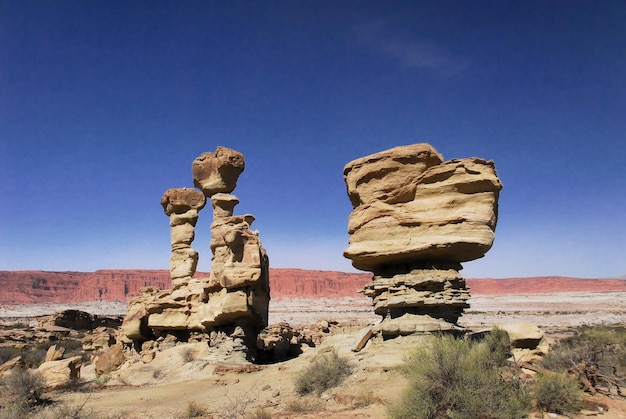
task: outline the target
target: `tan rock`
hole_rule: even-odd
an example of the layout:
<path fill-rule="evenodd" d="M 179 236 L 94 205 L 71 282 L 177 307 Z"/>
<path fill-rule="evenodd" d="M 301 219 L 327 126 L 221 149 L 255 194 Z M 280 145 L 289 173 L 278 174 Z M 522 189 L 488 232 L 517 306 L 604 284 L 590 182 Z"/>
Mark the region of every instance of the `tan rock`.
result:
<path fill-rule="evenodd" d="M 47 351 L 44 361 L 45 362 L 54 361 L 62 359 L 65 351 L 65 348 L 55 344 L 55 345 L 50 346 Z"/>
<path fill-rule="evenodd" d="M 344 176 L 350 201 L 355 208 L 361 205 L 376 201 L 389 202 L 405 202 L 412 198 L 415 187 L 414 182 L 427 168 L 441 163 L 444 159 L 433 147 L 425 143 L 401 146 L 354 160 L 346 165 L 344 169 Z"/>
<path fill-rule="evenodd" d="M 129 303 L 128 311 L 120 328 L 121 330 L 121 334 L 132 340 L 145 340 L 153 334 L 148 327 L 148 313 L 144 301 L 149 295 L 142 296 L 133 298 Z"/>
<path fill-rule="evenodd" d="M 513 323 L 509 324 L 504 324 L 496 325 L 501 329 L 508 333 L 512 348 L 518 348 L 533 349 L 537 348 L 543 338 L 544 335 L 540 328 L 536 325 L 531 323 Z"/>
<path fill-rule="evenodd" d="M 373 326 L 367 326 L 360 331 L 354 344 L 351 349 L 354 352 L 358 352 L 362 350 L 373 335 Z"/>
<path fill-rule="evenodd" d="M 217 193 L 223 192 L 230 193 L 235 189 L 238 178 L 245 168 L 245 163 L 243 155 L 236 151 L 223 147 L 217 147 L 216 152 L 207 152 L 202 154 L 193 161 L 192 168 L 192 172 L 195 186 L 202 190 L 205 196 L 211 196 Z"/>
<path fill-rule="evenodd" d="M 399 317 L 386 320 L 373 327 L 373 331 L 389 337 L 414 334 L 422 334 L 438 332 L 444 332 L 459 333 L 463 331 L 463 328 L 459 327 L 444 320 L 439 319 L 426 315 L 417 315 L 406 313 Z"/>
<path fill-rule="evenodd" d="M 372 270 L 387 264 L 414 263 L 420 261 L 464 262 L 482 257 L 492 247 L 497 217 L 497 202 L 501 184 L 495 173 L 494 164 L 477 158 L 450 161 L 427 169 L 415 180 L 415 188 L 410 200 L 398 203 L 376 201 L 356 207 L 349 217 L 350 245 L 343 255 L 352 260 L 353 265 L 359 269 Z"/>
<path fill-rule="evenodd" d="M 10 374 L 13 369 L 17 368 L 21 368 L 25 367 L 25 362 L 21 356 L 17 356 L 13 358 L 0 365 L 0 378 L 5 378 Z"/>
<path fill-rule="evenodd" d="M 125 362 L 125 358 L 123 352 L 122 346 L 119 344 L 114 344 L 95 361 L 95 371 L 98 376 L 116 370 Z"/>
<path fill-rule="evenodd" d="M 83 351 L 97 351 L 107 349 L 115 342 L 115 335 L 116 333 L 114 329 L 109 329 L 105 327 L 100 327 L 95 329 L 80 340 L 83 345 Z"/>
<path fill-rule="evenodd" d="M 196 189 L 190 188 L 174 188 L 166 191 L 161 199 L 161 204 L 165 212 L 168 216 L 174 214 L 180 214 L 185 213 L 190 210 L 194 210 L 196 213 L 204 207 L 206 203 L 206 198 L 202 192 Z"/>
<path fill-rule="evenodd" d="M 462 268 L 460 263 L 482 257 L 492 247 L 497 219 L 497 204 L 501 183 L 496 174 L 494 164 L 478 158 L 457 159 L 443 162 L 443 157 L 431 146 L 423 143 L 393 148 L 355 160 L 347 164 L 343 172 L 349 197 L 354 208 L 348 222 L 349 246 L 344 252 L 344 256 L 350 259 L 355 268 L 374 272 L 373 281 L 365 286 L 363 292 L 373 299 L 374 311 L 384 317 L 383 322 L 377 326 L 375 331 L 384 335 L 400 335 L 441 331 L 458 332 L 456 321 L 468 305 L 469 293 L 464 280 L 458 272 Z"/>
<path fill-rule="evenodd" d="M 82 365 L 82 361 L 80 356 L 76 356 L 71 358 L 60 360 L 44 362 L 36 369 L 42 376 L 47 387 L 53 389 L 65 387 L 80 378 L 80 369 Z"/>

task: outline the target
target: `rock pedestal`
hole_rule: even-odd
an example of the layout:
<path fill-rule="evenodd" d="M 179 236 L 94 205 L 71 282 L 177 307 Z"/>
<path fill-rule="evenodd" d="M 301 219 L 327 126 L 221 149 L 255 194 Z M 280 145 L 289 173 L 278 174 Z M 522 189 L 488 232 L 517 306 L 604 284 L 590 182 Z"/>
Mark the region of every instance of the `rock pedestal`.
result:
<path fill-rule="evenodd" d="M 502 185 L 496 174 L 493 162 L 477 158 L 456 159 L 444 162 L 442 156 L 428 143 L 397 147 L 355 160 L 346 165 L 344 172 L 348 195 L 354 208 L 349 217 L 348 231 L 350 235 L 349 247 L 343 252 L 356 268 L 374 273 L 373 281 L 364 287 L 364 294 L 372 298 L 375 312 L 384 317 L 377 330 L 386 335 L 407 334 L 440 330 L 457 330 L 456 322 L 468 304 L 469 293 L 464 278 L 458 273 L 462 268 L 461 263 L 482 257 L 492 247 L 497 219 L 497 202 Z"/>
<path fill-rule="evenodd" d="M 267 325 L 270 295 L 269 290 L 269 264 L 267 255 L 261 244 L 258 231 L 252 231 L 250 227 L 255 218 L 251 215 L 233 215 L 238 199 L 229 193 L 235 189 L 238 178 L 245 168 L 244 156 L 236 151 L 219 146 L 215 152 L 203 154 L 193 161 L 192 168 L 194 185 L 201 189 L 185 188 L 167 189 L 161 200 L 164 211 L 170 218 L 171 246 L 170 271 L 173 289 L 167 290 L 145 288 L 142 295 L 131 300 L 127 314 L 122 325 L 122 341 L 137 348 L 142 347 L 142 359 L 162 341 L 200 339 L 199 335 L 205 334 L 207 342 L 212 332 L 218 332 L 222 335 L 236 334 L 238 339 L 244 334 L 253 346 L 258 332 Z M 194 277 L 199 256 L 197 251 L 191 247 L 199 212 L 204 208 L 207 199 L 211 200 L 214 218 L 211 227 L 212 274 L 207 278 Z"/>

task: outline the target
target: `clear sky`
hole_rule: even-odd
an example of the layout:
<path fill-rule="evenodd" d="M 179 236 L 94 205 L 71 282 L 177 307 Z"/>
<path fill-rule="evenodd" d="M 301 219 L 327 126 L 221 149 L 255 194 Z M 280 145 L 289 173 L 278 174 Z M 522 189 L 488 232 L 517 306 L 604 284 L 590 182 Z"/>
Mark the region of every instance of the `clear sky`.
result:
<path fill-rule="evenodd" d="M 347 223 L 351 209 L 342 175 L 343 165 L 356 158 L 399 145 L 429 141 L 446 159 L 476 156 L 494 160 L 504 187 L 500 197 L 500 214 L 494 246 L 483 259 L 465 264 L 464 275 L 474 278 L 549 275 L 604 277 L 626 275 L 626 3 L 622 1 L 270 1 L 57 1 L 1 0 L 0 11 L 0 270 L 167 269 L 170 251 L 168 219 L 158 202 L 166 188 L 192 186 L 191 164 L 196 156 L 222 145 L 243 152 L 247 163 L 234 194 L 241 199 L 236 214 L 252 213 L 273 267 L 352 271 L 351 263 L 341 255 L 348 242 Z M 212 216 L 209 207 L 201 213 L 194 245 L 201 255 L 199 270 L 210 271 L 209 228 Z"/>

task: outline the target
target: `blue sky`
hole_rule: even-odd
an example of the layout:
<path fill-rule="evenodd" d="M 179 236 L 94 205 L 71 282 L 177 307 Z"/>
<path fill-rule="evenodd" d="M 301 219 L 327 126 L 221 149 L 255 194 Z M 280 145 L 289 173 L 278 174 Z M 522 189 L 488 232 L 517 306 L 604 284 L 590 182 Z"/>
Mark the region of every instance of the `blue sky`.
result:
<path fill-rule="evenodd" d="M 236 213 L 253 213 L 272 266 L 352 271 L 342 252 L 347 245 L 347 219 L 351 209 L 341 174 L 345 164 L 353 159 L 398 145 L 429 141 L 446 159 L 476 156 L 494 160 L 503 185 L 495 245 L 483 259 L 464 264 L 467 277 L 498 277 L 552 275 L 599 277 L 626 275 L 626 3 L 619 1 L 378 1 L 177 2 L 173 1 L 0 1 L 0 270 L 38 269 L 88 271 L 110 268 L 167 269 L 170 249 L 168 219 L 158 202 L 166 188 L 192 186 L 191 163 L 195 157 L 220 145 L 243 152 L 247 164 L 234 193 L 241 199 Z M 210 270 L 209 230 L 211 212 L 202 211 L 193 246 L 201 253 L 199 270 Z"/>

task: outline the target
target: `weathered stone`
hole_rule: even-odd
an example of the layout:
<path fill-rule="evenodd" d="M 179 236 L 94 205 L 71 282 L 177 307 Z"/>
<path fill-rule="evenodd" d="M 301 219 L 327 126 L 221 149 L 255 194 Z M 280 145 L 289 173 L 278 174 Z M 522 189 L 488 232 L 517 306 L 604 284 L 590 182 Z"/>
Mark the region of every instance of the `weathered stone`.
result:
<path fill-rule="evenodd" d="M 211 196 L 217 193 L 222 192 L 230 193 L 235 189 L 238 178 L 245 168 L 245 163 L 243 155 L 236 151 L 223 147 L 217 147 L 216 152 L 206 152 L 195 159 L 192 165 L 192 172 L 195 186 L 202 190 L 205 196 Z"/>
<path fill-rule="evenodd" d="M 85 330 L 94 328 L 94 317 L 92 314 L 78 310 L 68 309 L 54 314 L 53 325 L 76 330 Z"/>
<path fill-rule="evenodd" d="M 204 153 L 193 162 L 192 169 L 195 185 L 203 191 L 188 188 L 168 189 L 161 200 L 165 213 L 170 216 L 171 252 L 170 262 L 171 290 L 148 290 L 141 297 L 131 300 L 128 313 L 122 325 L 120 341 L 127 345 L 157 338 L 160 342 L 163 336 L 186 341 L 193 334 L 210 333 L 219 327 L 221 333 L 233 334 L 223 342 L 241 341 L 253 345 L 257 332 L 267 325 L 269 301 L 269 265 L 268 258 L 256 231 L 250 229 L 255 217 L 249 214 L 237 216 L 233 214 L 239 199 L 229 193 L 234 190 L 238 177 L 244 170 L 244 159 L 241 153 L 219 146 L 215 153 Z M 213 254 L 211 276 L 203 278 L 194 277 L 199 255 L 190 245 L 194 239 L 198 213 L 206 203 L 206 197 L 211 197 L 214 219 L 211 225 L 211 250 Z M 146 349 L 142 347 L 141 355 L 134 358 L 150 362 L 159 348 Z M 236 331 L 241 331 L 243 338 L 238 337 Z"/>
<path fill-rule="evenodd" d="M 375 331 L 387 335 L 397 335 L 438 331 L 457 331 L 456 321 L 468 305 L 469 293 L 464 280 L 458 271 L 462 268 L 460 263 L 482 257 L 492 247 L 497 219 L 497 204 L 501 183 L 496 174 L 494 164 L 478 158 L 457 159 L 443 162 L 443 157 L 427 143 L 394 148 L 355 160 L 345 165 L 344 176 L 349 196 L 354 209 L 349 218 L 350 245 L 343 253 L 356 268 L 373 272 L 373 281 L 364 287 L 363 293 L 373 299 L 374 311 L 385 318 Z"/>
<path fill-rule="evenodd" d="M 95 329 L 90 333 L 85 336 L 81 339 L 82 347 L 84 351 L 97 351 L 107 349 L 115 342 L 115 330 L 104 327 L 100 327 Z"/>
<path fill-rule="evenodd" d="M 367 326 L 360 331 L 354 344 L 351 349 L 354 352 L 358 352 L 362 350 L 365 346 L 373 334 L 373 329 L 371 326 Z"/>
<path fill-rule="evenodd" d="M 434 261 L 463 262 L 481 258 L 492 247 L 497 217 L 497 202 L 501 184 L 496 175 L 493 163 L 478 159 L 463 159 L 450 161 L 427 169 L 415 182 L 415 188 L 409 200 L 391 203 L 380 201 L 373 201 L 354 208 L 349 220 L 350 245 L 343 255 L 352 260 L 353 266 L 363 270 L 375 270 L 383 265 Z"/>
<path fill-rule="evenodd" d="M 508 334 L 512 347 L 515 348 L 536 349 L 543 338 L 544 335 L 537 325 L 530 323 L 512 323 L 508 324 L 496 325 Z"/>
<path fill-rule="evenodd" d="M 115 370 L 125 362 L 125 359 L 122 346 L 120 344 L 116 344 L 111 346 L 108 350 L 98 357 L 95 363 L 95 371 L 98 376 Z"/>
<path fill-rule="evenodd" d="M 44 361 L 45 362 L 54 361 L 62 359 L 65 351 L 65 348 L 55 344 L 55 345 L 50 346 L 47 351 Z"/>
<path fill-rule="evenodd" d="M 25 368 L 25 362 L 22 356 L 17 356 L 13 358 L 0 365 L 0 378 L 4 378 L 11 374 L 12 369 L 21 368 Z"/>
<path fill-rule="evenodd" d="M 132 340 L 144 340 L 150 337 L 152 333 L 148 327 L 148 314 L 144 302 L 151 294 L 145 294 L 142 296 L 133 298 L 130 302 L 127 314 L 121 326 L 121 334 Z"/>
<path fill-rule="evenodd" d="M 71 358 L 60 360 L 45 362 L 40 365 L 37 370 L 42 376 L 47 387 L 53 389 L 65 387 L 80 378 L 80 369 L 82 365 L 82 361 L 80 356 L 76 356 Z"/>
<path fill-rule="evenodd" d="M 177 188 L 173 189 L 169 189 L 166 191 L 161 199 L 161 204 L 166 214 L 166 215 L 179 214 L 185 213 L 190 210 L 195 210 L 196 213 L 204 207 L 206 203 L 206 198 L 202 192 L 196 189 L 190 188 Z"/>
<path fill-rule="evenodd" d="M 427 168 L 442 163 L 443 157 L 429 144 L 421 143 L 407 146 L 401 146 L 354 160 L 346 165 L 344 169 L 344 176 L 350 201 L 355 208 L 364 204 L 381 201 L 389 203 L 409 201 L 414 194 L 416 180 Z"/>

